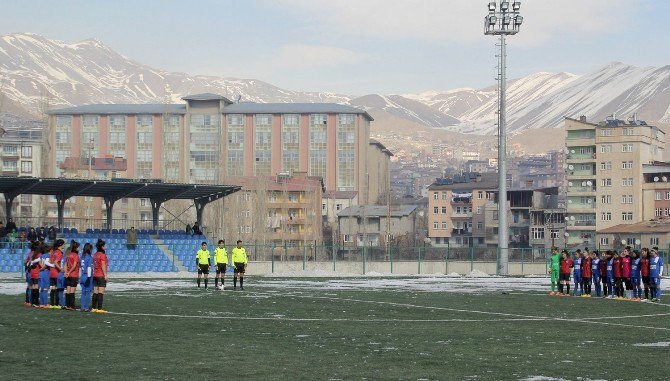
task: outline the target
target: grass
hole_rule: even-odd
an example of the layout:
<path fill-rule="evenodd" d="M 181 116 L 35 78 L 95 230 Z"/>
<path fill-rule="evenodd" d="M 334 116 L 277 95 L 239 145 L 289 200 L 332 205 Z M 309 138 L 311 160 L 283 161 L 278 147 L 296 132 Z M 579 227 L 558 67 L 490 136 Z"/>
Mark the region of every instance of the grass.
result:
<path fill-rule="evenodd" d="M 670 306 L 596 299 L 547 297 L 536 292 L 503 293 L 498 292 L 472 293 L 417 291 L 410 289 L 334 289 L 318 286 L 323 280 L 310 279 L 315 288 L 293 287 L 291 281 L 250 278 L 245 291 L 205 291 L 176 280 L 181 286 L 151 290 L 133 289 L 108 293 L 105 299 L 108 315 L 24 308 L 19 295 L 0 295 L 0 379 L 37 379 L 41 372 L 50 379 L 190 379 L 275 379 L 290 380 L 367 379 L 516 380 L 536 376 L 570 379 L 625 379 L 654 380 L 670 378 L 670 347 L 639 347 L 636 343 L 670 342 Z"/>

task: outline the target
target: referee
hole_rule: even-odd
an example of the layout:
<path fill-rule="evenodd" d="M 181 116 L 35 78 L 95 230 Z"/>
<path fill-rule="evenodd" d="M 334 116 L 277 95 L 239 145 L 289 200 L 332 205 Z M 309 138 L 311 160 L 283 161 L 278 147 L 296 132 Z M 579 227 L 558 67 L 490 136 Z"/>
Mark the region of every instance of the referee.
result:
<path fill-rule="evenodd" d="M 244 290 L 243 284 L 243 280 L 248 260 L 245 248 L 242 247 L 242 241 L 238 239 L 237 245 L 232 251 L 232 262 L 234 269 L 234 279 L 233 277 L 234 285 L 234 289 L 236 289 L 237 283 L 237 278 L 239 273 L 240 281 L 240 289 Z"/>
<path fill-rule="evenodd" d="M 210 253 L 207 247 L 207 243 L 202 241 L 201 249 L 197 252 L 196 257 L 196 265 L 198 273 L 197 284 L 200 288 L 201 280 L 201 275 L 204 274 L 205 289 L 207 289 L 208 283 L 208 278 L 210 263 Z"/>
<path fill-rule="evenodd" d="M 224 240 L 218 240 L 218 247 L 214 251 L 214 263 L 216 272 L 215 279 L 215 288 L 219 287 L 218 286 L 218 281 L 220 277 L 221 280 L 221 290 L 224 290 L 225 276 L 226 269 L 228 262 L 228 257 L 226 249 Z"/>

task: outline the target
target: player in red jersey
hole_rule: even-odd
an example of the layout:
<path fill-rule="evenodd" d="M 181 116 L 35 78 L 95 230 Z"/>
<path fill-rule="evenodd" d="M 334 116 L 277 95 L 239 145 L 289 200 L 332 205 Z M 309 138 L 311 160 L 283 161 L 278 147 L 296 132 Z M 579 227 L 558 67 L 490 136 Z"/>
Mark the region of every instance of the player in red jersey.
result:
<path fill-rule="evenodd" d="M 103 308 L 103 302 L 105 290 L 108 279 L 108 259 L 105 251 L 106 245 L 104 241 L 99 239 L 96 245 L 97 251 L 93 257 L 93 281 L 94 287 L 92 301 L 92 312 L 104 313 L 106 312 Z"/>
<path fill-rule="evenodd" d="M 648 248 L 643 248 L 641 252 L 640 269 L 641 277 L 644 289 L 645 298 L 644 301 L 649 301 L 650 299 L 649 287 L 650 279 L 650 253 Z"/>
<path fill-rule="evenodd" d="M 591 284 L 592 276 L 591 257 L 587 247 L 585 248 L 583 255 L 581 267 L 582 267 L 582 297 L 591 297 Z"/>
<path fill-rule="evenodd" d="M 600 261 L 600 278 L 602 283 L 603 297 L 607 298 L 608 294 L 608 286 L 607 267 L 607 263 L 609 259 L 609 251 L 607 251 L 602 254 L 602 257 Z"/>
<path fill-rule="evenodd" d="M 621 258 L 618 252 L 615 249 L 613 252 L 613 268 L 614 286 L 614 290 L 615 298 L 619 299 L 623 298 L 623 286 L 622 271 Z"/>
<path fill-rule="evenodd" d="M 49 262 L 54 266 L 50 268 L 50 306 L 53 308 L 60 308 L 59 303 L 57 296 L 57 282 L 59 274 L 62 270 L 61 266 L 61 262 L 63 258 L 63 250 L 65 246 L 65 241 L 61 239 L 57 239 L 54 244 L 54 250 L 50 255 Z"/>
<path fill-rule="evenodd" d="M 631 248 L 628 245 L 622 252 L 621 264 L 622 274 L 622 280 L 625 286 L 625 298 L 630 299 L 632 298 L 632 284 L 631 280 L 632 270 L 632 259 L 630 255 Z"/>
<path fill-rule="evenodd" d="M 560 265 L 560 277 L 559 292 L 564 296 L 570 296 L 570 279 L 571 269 L 573 266 L 573 260 L 571 259 L 567 250 L 562 250 L 562 257 Z"/>
<path fill-rule="evenodd" d="M 39 276 L 41 268 L 40 266 L 41 256 L 40 248 L 38 243 L 32 243 L 31 248 L 28 259 L 26 262 L 26 266 L 28 269 L 31 291 L 31 295 L 30 302 L 33 307 L 39 307 Z"/>
<path fill-rule="evenodd" d="M 66 281 L 66 292 L 65 297 L 67 310 L 75 310 L 75 293 L 80 274 L 80 261 L 78 253 L 80 245 L 78 242 L 73 242 L 70 247 L 70 251 L 67 257 L 64 270 Z"/>

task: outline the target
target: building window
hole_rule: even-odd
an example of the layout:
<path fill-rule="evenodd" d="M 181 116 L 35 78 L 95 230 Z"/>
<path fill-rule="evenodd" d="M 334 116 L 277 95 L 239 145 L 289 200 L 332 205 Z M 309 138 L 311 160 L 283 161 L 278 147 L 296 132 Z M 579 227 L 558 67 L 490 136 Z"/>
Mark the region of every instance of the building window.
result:
<path fill-rule="evenodd" d="M 610 144 L 604 144 L 600 146 L 600 152 L 603 153 L 608 153 L 612 152 L 612 145 Z"/>
<path fill-rule="evenodd" d="M 544 235 L 545 233 L 544 228 L 531 228 L 531 235 L 534 240 L 544 239 Z"/>
<path fill-rule="evenodd" d="M 356 137 L 355 118 L 355 114 L 339 114 L 337 118 L 337 186 L 339 190 L 353 190 L 355 186 L 354 180 L 355 176 Z"/>
<path fill-rule="evenodd" d="M 633 152 L 633 144 L 631 143 L 626 143 L 622 144 L 622 152 Z"/>
<path fill-rule="evenodd" d="M 653 246 L 658 246 L 659 244 L 659 238 L 657 237 L 651 237 L 650 240 L 650 245 Z"/>
<path fill-rule="evenodd" d="M 631 127 L 624 127 L 622 130 L 624 136 L 630 136 L 634 134 L 634 129 Z"/>
<path fill-rule="evenodd" d="M 554 239 L 558 239 L 559 237 L 559 229 L 551 229 L 550 232 L 550 238 Z"/>
<path fill-rule="evenodd" d="M 663 209 L 661 208 L 655 208 L 655 217 L 662 217 L 662 215 Z"/>
<path fill-rule="evenodd" d="M 633 213 L 631 212 L 622 212 L 622 220 L 625 221 L 632 221 L 633 219 Z"/>
<path fill-rule="evenodd" d="M 476 210 L 476 212 L 479 216 L 480 215 L 483 213 L 483 207 L 479 206 L 478 206 Z"/>
<path fill-rule="evenodd" d="M 99 116 L 95 115 L 84 115 L 82 118 L 82 138 L 80 146 L 81 150 L 81 157 L 98 157 L 99 153 L 98 148 L 100 143 L 99 134 L 100 129 L 99 126 Z"/>
<path fill-rule="evenodd" d="M 601 220 L 604 221 L 611 221 L 612 217 L 612 216 L 611 212 L 601 212 Z"/>
<path fill-rule="evenodd" d="M 32 162 L 30 161 L 22 161 L 21 164 L 21 172 L 24 173 L 32 173 Z"/>
<path fill-rule="evenodd" d="M 448 207 L 444 206 L 442 208 L 442 214 L 447 214 L 447 208 Z"/>
<path fill-rule="evenodd" d="M 143 198 L 140 198 L 140 206 L 146 206 L 147 204 L 147 199 Z"/>
<path fill-rule="evenodd" d="M 439 212 L 439 207 L 435 206 L 437 207 L 434 207 L 434 214 L 438 214 Z"/>
<path fill-rule="evenodd" d="M 670 200 L 670 191 L 666 191 L 665 194 L 665 200 Z"/>
<path fill-rule="evenodd" d="M 244 126 L 244 115 L 240 114 L 229 114 L 227 117 L 227 159 L 226 168 L 228 176 L 243 176 L 244 160 L 244 143 L 245 139 Z"/>
<path fill-rule="evenodd" d="M 611 136 L 613 135 L 613 131 L 612 128 L 604 128 L 602 129 L 601 130 L 601 136 Z"/>
<path fill-rule="evenodd" d="M 607 187 L 611 187 L 612 185 L 612 180 L 611 178 L 601 179 L 601 186 Z"/>
<path fill-rule="evenodd" d="M 633 161 L 623 161 L 622 164 L 621 168 L 624 169 L 632 169 L 633 167 Z"/>
<path fill-rule="evenodd" d="M 442 200 L 447 200 L 448 198 L 448 193 L 446 192 L 442 192 Z"/>
<path fill-rule="evenodd" d="M 478 221 L 477 224 L 477 229 L 481 230 L 482 228 L 483 230 L 483 223 L 482 221 Z"/>
<path fill-rule="evenodd" d="M 349 234 L 345 234 L 344 237 L 344 242 L 352 242 L 351 237 Z"/>
<path fill-rule="evenodd" d="M 439 229 L 439 224 L 436 220 L 433 224 L 433 228 L 436 230 Z"/>
<path fill-rule="evenodd" d="M 433 192 L 433 198 L 434 200 L 438 200 L 439 198 L 438 192 Z"/>
<path fill-rule="evenodd" d="M 342 209 L 342 205 L 343 204 L 339 203 L 337 204 L 336 205 L 336 210 L 339 211 Z"/>
<path fill-rule="evenodd" d="M 254 159 L 254 171 L 256 176 L 269 176 L 271 173 L 272 147 L 272 114 L 258 114 L 254 116 L 255 140 Z"/>
<path fill-rule="evenodd" d="M 622 186 L 633 186 L 633 178 L 622 178 Z"/>
<path fill-rule="evenodd" d="M 478 199 L 481 199 L 479 200 L 483 199 L 483 191 L 478 191 Z"/>
<path fill-rule="evenodd" d="M 609 238 L 607 237 L 601 237 L 600 240 L 600 244 L 604 246 L 610 245 L 609 244 Z"/>
<path fill-rule="evenodd" d="M 612 168 L 612 162 L 610 161 L 606 161 L 608 162 L 601 162 L 600 165 L 601 170 L 611 170 Z"/>
<path fill-rule="evenodd" d="M 447 223 L 446 221 L 442 221 L 442 230 L 446 230 L 447 228 Z"/>
<path fill-rule="evenodd" d="M 327 114 L 310 114 L 309 141 L 309 166 L 308 170 L 310 176 L 319 176 L 326 179 L 327 136 Z"/>
<path fill-rule="evenodd" d="M 22 146 L 21 149 L 21 157 L 24 158 L 32 158 L 32 147 L 30 146 Z"/>
<path fill-rule="evenodd" d="M 655 192 L 655 200 L 657 201 L 662 200 L 662 192 L 657 192 L 659 191 Z"/>
<path fill-rule="evenodd" d="M 664 217 L 666 217 L 670 216 L 670 208 L 664 208 Z"/>
<path fill-rule="evenodd" d="M 610 204 L 611 202 L 611 195 L 601 195 L 601 204 Z"/>

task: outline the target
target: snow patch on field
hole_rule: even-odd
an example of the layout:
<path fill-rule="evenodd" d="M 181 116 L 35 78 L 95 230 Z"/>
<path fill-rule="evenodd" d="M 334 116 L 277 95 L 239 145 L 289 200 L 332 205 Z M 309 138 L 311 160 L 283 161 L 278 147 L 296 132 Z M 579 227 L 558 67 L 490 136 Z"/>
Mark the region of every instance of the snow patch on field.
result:
<path fill-rule="evenodd" d="M 657 342 L 655 343 L 639 343 L 633 344 L 634 346 L 641 347 L 670 347 L 670 342 Z"/>

